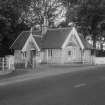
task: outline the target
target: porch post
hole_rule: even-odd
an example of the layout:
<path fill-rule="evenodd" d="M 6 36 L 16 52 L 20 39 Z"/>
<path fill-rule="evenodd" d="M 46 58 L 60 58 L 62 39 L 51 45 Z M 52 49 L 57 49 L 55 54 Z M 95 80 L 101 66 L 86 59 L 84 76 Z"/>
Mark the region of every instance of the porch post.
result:
<path fill-rule="evenodd" d="M 36 67 L 36 55 L 35 55 L 32 60 L 32 68 L 35 69 Z"/>
<path fill-rule="evenodd" d="M 4 72 L 4 56 L 2 59 L 2 68 Z"/>
<path fill-rule="evenodd" d="M 80 49 L 81 51 L 81 63 L 85 64 L 84 63 L 84 49 Z"/>
<path fill-rule="evenodd" d="M 48 56 L 49 58 L 48 53 L 48 49 L 46 50 L 47 58 L 47 64 L 48 62 Z"/>
<path fill-rule="evenodd" d="M 28 65 L 26 58 L 25 60 L 25 70 L 27 67 L 27 63 Z"/>

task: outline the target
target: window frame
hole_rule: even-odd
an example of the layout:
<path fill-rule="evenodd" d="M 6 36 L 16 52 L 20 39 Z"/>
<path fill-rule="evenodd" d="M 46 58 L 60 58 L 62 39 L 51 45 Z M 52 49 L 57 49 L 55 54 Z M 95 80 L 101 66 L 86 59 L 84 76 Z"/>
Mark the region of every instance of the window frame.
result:
<path fill-rule="evenodd" d="M 52 49 L 48 49 L 48 56 L 51 57 L 52 57 L 53 53 L 52 52 L 53 50 Z"/>
<path fill-rule="evenodd" d="M 68 52 L 68 56 L 71 56 L 72 55 L 72 51 L 70 49 Z"/>

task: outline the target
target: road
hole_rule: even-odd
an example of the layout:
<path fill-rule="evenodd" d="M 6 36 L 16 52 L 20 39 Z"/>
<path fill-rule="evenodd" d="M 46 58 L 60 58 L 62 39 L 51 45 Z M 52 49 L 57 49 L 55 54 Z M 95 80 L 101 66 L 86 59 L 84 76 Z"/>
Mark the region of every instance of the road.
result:
<path fill-rule="evenodd" d="M 0 86 L 0 105 L 105 105 L 105 67 L 104 67 L 99 68 L 101 69 L 97 68 L 94 70 L 87 70 L 75 72 L 64 74 L 48 77 L 40 79 L 35 79 L 19 83 L 7 85 L 5 86 Z"/>

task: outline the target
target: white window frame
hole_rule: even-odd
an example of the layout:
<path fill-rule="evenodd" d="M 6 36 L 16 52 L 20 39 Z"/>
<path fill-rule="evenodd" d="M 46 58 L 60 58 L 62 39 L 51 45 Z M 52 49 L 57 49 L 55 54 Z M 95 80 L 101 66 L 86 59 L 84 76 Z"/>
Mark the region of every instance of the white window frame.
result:
<path fill-rule="evenodd" d="M 53 50 L 52 49 L 48 49 L 48 56 L 51 57 L 53 56 Z"/>
<path fill-rule="evenodd" d="M 68 56 L 72 56 L 72 51 L 70 50 L 68 50 Z"/>

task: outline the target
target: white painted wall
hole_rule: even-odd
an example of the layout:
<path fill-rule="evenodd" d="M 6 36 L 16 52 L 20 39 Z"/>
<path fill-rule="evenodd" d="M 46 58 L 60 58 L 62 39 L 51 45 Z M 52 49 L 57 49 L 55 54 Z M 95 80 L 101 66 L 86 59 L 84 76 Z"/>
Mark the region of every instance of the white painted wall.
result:
<path fill-rule="evenodd" d="M 47 55 L 48 52 L 47 49 L 44 49 L 42 52 L 41 56 L 42 60 L 41 62 L 43 63 L 47 63 L 47 60 L 48 56 L 47 58 L 48 53 Z"/>
<path fill-rule="evenodd" d="M 79 62 L 81 62 L 81 52 L 79 47 L 75 47 L 69 46 L 70 47 L 66 47 L 65 50 L 64 48 L 62 53 L 64 54 L 62 54 L 63 58 L 62 58 L 65 64 L 66 63 Z M 68 55 L 68 52 L 71 51 L 71 55 Z"/>
<path fill-rule="evenodd" d="M 62 50 L 60 49 L 52 49 L 52 56 L 49 56 L 48 51 L 49 53 L 49 49 L 47 49 L 47 55 L 46 53 L 47 57 L 47 63 L 62 63 Z"/>
<path fill-rule="evenodd" d="M 17 63 L 21 63 L 22 61 L 22 55 L 20 50 L 15 50 L 14 55 L 14 59 L 15 61 L 13 62 Z"/>
<path fill-rule="evenodd" d="M 14 56 L 10 55 L 11 56 L 6 56 L 7 60 L 8 68 L 10 70 L 14 70 Z"/>
<path fill-rule="evenodd" d="M 91 50 L 85 50 L 84 52 L 83 59 L 83 63 L 86 63 L 91 64 L 92 62 Z"/>
<path fill-rule="evenodd" d="M 34 65 L 35 63 L 38 64 L 42 62 L 43 55 L 43 52 L 38 52 L 38 54 L 37 55 L 33 57 L 33 59 Z"/>
<path fill-rule="evenodd" d="M 68 47 L 67 47 L 63 49 L 53 49 L 52 52 L 52 56 L 48 56 L 50 55 L 48 53 L 50 49 L 47 49 L 43 51 L 43 56 L 41 56 L 42 62 L 45 63 L 64 63 L 77 62 L 81 62 L 81 53 L 80 48 L 77 47 L 76 46 L 74 51 L 74 47 L 70 46 Z M 71 55 L 68 55 L 68 51 L 71 51 Z"/>
<path fill-rule="evenodd" d="M 105 64 L 105 57 L 94 57 L 94 64 Z"/>

